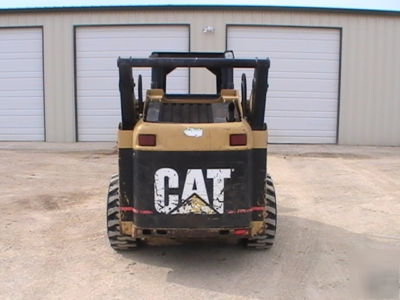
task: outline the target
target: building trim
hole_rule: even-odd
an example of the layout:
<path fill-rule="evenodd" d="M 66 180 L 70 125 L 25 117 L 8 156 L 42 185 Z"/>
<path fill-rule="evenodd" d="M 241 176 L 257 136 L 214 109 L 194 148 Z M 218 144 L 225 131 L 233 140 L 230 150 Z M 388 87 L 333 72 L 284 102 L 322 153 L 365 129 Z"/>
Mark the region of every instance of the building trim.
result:
<path fill-rule="evenodd" d="M 22 8 L 12 8 L 0 9 L 0 14 L 11 13 L 41 13 L 46 12 L 50 13 L 55 12 L 82 12 L 105 11 L 124 11 L 128 10 L 135 11 L 145 10 L 149 11 L 160 10 L 171 10 L 175 11 L 180 10 L 191 10 L 195 9 L 208 10 L 219 10 L 223 9 L 230 10 L 252 10 L 275 11 L 315 12 L 319 13 L 323 12 L 328 13 L 360 14 L 379 15 L 391 15 L 398 16 L 400 15 L 400 11 L 374 9 L 340 8 L 318 7 L 279 6 L 278 6 L 236 5 L 174 5 L 143 5 L 131 6 L 127 5 L 117 6 L 98 6 L 64 7 L 44 7 Z"/>
<path fill-rule="evenodd" d="M 75 138 L 74 142 L 78 142 L 79 141 L 78 136 L 78 103 L 77 96 L 78 98 L 77 85 L 77 51 L 76 34 L 77 28 L 75 25 L 73 28 L 73 65 L 74 69 L 73 72 L 74 78 L 73 82 L 74 88 L 74 123 L 73 121 L 75 128 L 74 127 L 75 134 Z"/>
<path fill-rule="evenodd" d="M 339 57 L 338 76 L 338 96 L 337 111 L 337 115 L 336 134 L 336 144 L 339 144 L 339 138 L 340 118 L 341 98 L 341 92 L 342 72 L 342 55 L 343 35 L 343 28 L 338 28 L 340 32 L 339 43 Z"/>

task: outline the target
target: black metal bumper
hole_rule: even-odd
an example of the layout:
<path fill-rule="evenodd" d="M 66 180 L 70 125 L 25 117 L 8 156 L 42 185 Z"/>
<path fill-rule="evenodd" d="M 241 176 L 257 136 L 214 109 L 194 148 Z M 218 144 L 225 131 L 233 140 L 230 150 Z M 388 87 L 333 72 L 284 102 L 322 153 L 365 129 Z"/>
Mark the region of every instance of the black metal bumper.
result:
<path fill-rule="evenodd" d="M 136 227 L 147 229 L 158 229 L 162 230 L 183 228 L 194 229 L 215 228 L 218 236 L 222 235 L 218 230 L 226 228 L 248 228 L 251 221 L 263 220 L 264 198 L 264 181 L 266 173 L 266 149 L 261 149 L 234 151 L 200 151 L 196 152 L 174 151 L 137 151 L 130 149 L 119 149 L 121 221 L 133 221 Z"/>
<path fill-rule="evenodd" d="M 251 229 L 249 228 L 231 229 L 233 228 L 209 228 L 193 229 L 171 228 L 159 228 L 155 229 L 149 228 L 135 228 L 133 231 L 133 236 L 136 238 L 150 239 L 157 238 L 182 239 L 237 239 L 248 238 L 250 235 Z"/>

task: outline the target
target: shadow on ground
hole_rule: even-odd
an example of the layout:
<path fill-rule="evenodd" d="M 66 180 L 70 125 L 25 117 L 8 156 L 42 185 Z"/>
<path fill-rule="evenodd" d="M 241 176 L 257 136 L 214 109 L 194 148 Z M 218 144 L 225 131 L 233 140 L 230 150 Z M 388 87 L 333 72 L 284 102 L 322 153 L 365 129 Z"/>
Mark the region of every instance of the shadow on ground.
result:
<path fill-rule="evenodd" d="M 281 215 L 279 219 L 277 239 L 273 249 L 265 251 L 247 250 L 240 246 L 221 243 L 195 243 L 167 246 L 145 246 L 137 251 L 120 254 L 134 262 L 147 264 L 170 269 L 167 276 L 167 281 L 173 283 L 189 287 L 224 293 L 229 295 L 260 298 L 301 299 L 317 298 L 348 299 L 352 298 L 355 291 L 360 289 L 358 285 L 360 281 L 367 285 L 369 274 L 374 270 L 380 271 L 376 266 L 384 266 L 384 260 L 389 260 L 392 267 L 400 266 L 393 255 L 400 250 L 388 242 L 373 240 L 363 235 L 355 234 L 340 228 L 293 216 Z M 282 207 L 280 212 L 291 211 Z M 389 287 L 389 290 L 394 291 L 395 287 Z M 369 295 L 373 295 L 373 291 L 369 291 Z"/>

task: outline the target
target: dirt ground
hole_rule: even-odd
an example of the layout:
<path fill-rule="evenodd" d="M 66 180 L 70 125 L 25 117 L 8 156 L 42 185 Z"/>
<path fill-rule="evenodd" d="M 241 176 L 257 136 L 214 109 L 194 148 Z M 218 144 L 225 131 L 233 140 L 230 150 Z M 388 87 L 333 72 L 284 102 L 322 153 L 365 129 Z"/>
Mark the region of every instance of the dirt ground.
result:
<path fill-rule="evenodd" d="M 117 156 L 112 150 L 113 144 L 101 143 L 57 144 L 49 143 L 0 143 L 0 212 L 0 299 L 185 299 L 245 299 L 354 299 L 355 295 L 399 299 L 400 237 L 400 147 L 382 147 L 308 146 L 273 145 L 269 147 L 268 169 L 275 182 L 278 200 L 278 230 L 275 246 L 270 251 L 250 251 L 234 245 L 210 243 L 144 247 L 130 253 L 116 253 L 109 247 L 105 234 L 105 199 L 109 177 L 117 171 Z"/>

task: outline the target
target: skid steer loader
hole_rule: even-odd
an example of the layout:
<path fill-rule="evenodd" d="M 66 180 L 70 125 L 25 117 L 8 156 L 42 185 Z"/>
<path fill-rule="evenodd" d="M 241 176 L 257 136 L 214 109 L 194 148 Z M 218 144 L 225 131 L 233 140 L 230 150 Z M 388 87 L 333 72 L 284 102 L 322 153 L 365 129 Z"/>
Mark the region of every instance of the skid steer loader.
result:
<path fill-rule="evenodd" d="M 227 239 L 241 241 L 249 248 L 266 249 L 271 247 L 275 238 L 277 213 L 273 182 L 266 171 L 267 131 L 264 120 L 269 64 L 269 59 L 234 59 L 233 52 L 217 53 L 177 53 L 155 52 L 147 58 L 118 58 L 118 64 L 122 122 L 119 126 L 118 136 L 119 173 L 111 178 L 107 200 L 107 227 L 109 242 L 114 250 L 128 250 L 137 247 L 141 242 L 159 238 L 176 240 L 201 239 Z M 216 79 L 216 94 L 166 94 L 167 75 L 176 68 L 205 68 L 214 74 Z M 241 97 L 234 87 L 234 69 L 249 68 L 254 70 L 251 93 L 247 99 L 247 85 L 245 73 L 241 79 Z M 132 69 L 151 68 L 151 87 L 143 98 L 142 76 L 138 76 L 136 97 Z"/>

